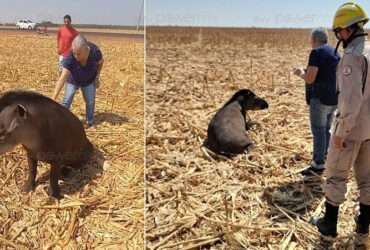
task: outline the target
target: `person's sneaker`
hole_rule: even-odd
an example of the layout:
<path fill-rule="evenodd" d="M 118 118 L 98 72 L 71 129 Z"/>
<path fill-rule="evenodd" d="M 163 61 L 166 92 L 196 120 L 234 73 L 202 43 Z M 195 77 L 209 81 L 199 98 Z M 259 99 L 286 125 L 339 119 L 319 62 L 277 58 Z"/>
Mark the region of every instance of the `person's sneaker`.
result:
<path fill-rule="evenodd" d="M 314 162 L 312 162 L 311 165 L 302 171 L 301 174 L 305 176 L 320 175 L 324 172 L 325 168 L 324 169 L 324 164 L 317 164 Z"/>
<path fill-rule="evenodd" d="M 368 249 L 368 234 L 355 233 L 354 238 L 354 249 L 359 250 L 364 250 Z"/>
<path fill-rule="evenodd" d="M 92 123 L 85 123 L 85 127 L 84 125 L 85 129 L 87 129 L 91 128 L 95 125 Z"/>

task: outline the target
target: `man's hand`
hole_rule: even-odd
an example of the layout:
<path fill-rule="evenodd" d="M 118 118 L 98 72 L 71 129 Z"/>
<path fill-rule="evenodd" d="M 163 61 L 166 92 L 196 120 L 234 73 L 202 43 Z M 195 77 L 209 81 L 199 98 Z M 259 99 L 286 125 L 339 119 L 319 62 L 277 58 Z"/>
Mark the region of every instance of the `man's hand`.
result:
<path fill-rule="evenodd" d="M 341 137 L 334 135 L 333 136 L 333 140 L 334 146 L 338 149 L 344 149 L 345 147 L 344 139 Z"/>
<path fill-rule="evenodd" d="M 97 90 L 100 86 L 100 79 L 98 76 L 95 80 L 95 86 Z"/>
<path fill-rule="evenodd" d="M 297 67 L 293 68 L 293 73 L 298 76 L 301 77 L 305 74 L 303 73 L 305 73 L 303 68 L 300 68 Z"/>

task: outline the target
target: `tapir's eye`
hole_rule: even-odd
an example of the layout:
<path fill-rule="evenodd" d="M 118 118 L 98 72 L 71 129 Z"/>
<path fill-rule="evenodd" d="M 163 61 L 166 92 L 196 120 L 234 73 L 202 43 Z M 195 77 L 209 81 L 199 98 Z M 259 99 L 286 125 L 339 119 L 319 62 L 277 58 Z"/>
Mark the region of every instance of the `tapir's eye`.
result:
<path fill-rule="evenodd" d="M 0 142 L 4 141 L 6 137 L 6 132 L 4 130 L 0 130 Z"/>

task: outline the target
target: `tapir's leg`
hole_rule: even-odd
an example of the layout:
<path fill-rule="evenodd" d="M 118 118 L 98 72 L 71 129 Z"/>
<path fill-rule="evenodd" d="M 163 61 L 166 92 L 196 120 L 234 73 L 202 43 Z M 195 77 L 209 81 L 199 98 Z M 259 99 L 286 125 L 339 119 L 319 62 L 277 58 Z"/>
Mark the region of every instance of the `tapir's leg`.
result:
<path fill-rule="evenodd" d="M 71 169 L 65 166 L 64 165 L 61 169 L 61 177 L 64 178 L 70 177 L 69 176 L 71 172 Z"/>
<path fill-rule="evenodd" d="M 227 152 L 233 154 L 237 154 L 244 153 L 252 144 L 252 142 L 246 134 L 240 134 L 239 137 L 235 138 L 234 138 L 233 142 L 228 145 L 227 146 Z"/>
<path fill-rule="evenodd" d="M 253 125 L 253 123 L 249 121 L 246 121 L 245 126 L 245 128 L 247 131 L 251 129 Z"/>
<path fill-rule="evenodd" d="M 253 144 L 252 140 L 247 136 L 246 135 L 245 140 L 243 146 L 243 151 L 248 151 L 249 147 L 251 147 Z"/>
<path fill-rule="evenodd" d="M 259 123 L 251 121 L 247 121 L 249 122 L 246 122 L 246 127 L 245 125 L 246 130 L 249 130 L 253 128 L 254 127 L 260 126 L 259 125 Z"/>
<path fill-rule="evenodd" d="M 27 155 L 28 161 L 28 178 L 23 188 L 23 191 L 28 193 L 29 192 L 34 190 L 36 186 L 37 165 L 37 160 L 35 159 L 28 153 Z"/>
<path fill-rule="evenodd" d="M 51 164 L 50 179 L 50 195 L 58 199 L 61 198 L 60 193 L 60 189 L 58 183 L 61 173 L 61 166 L 58 164 Z"/>

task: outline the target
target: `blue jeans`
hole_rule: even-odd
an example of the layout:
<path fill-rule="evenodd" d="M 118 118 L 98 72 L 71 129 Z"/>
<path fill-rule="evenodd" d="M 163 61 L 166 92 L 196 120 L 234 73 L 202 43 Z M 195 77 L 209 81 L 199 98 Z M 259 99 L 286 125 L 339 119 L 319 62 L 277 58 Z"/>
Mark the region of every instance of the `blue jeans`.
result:
<path fill-rule="evenodd" d="M 333 115 L 336 108 L 336 106 L 330 106 L 322 104 L 319 99 L 315 98 L 310 98 L 310 117 L 311 129 L 313 136 L 313 160 L 316 164 L 320 165 L 325 163 L 328 148 L 330 139 L 330 135 L 329 131 L 333 119 Z"/>
<path fill-rule="evenodd" d="M 91 83 L 88 85 L 84 87 L 80 87 L 70 83 L 66 83 L 64 97 L 62 103 L 63 106 L 69 109 L 70 108 L 76 91 L 80 88 L 82 88 L 81 89 L 86 106 L 86 120 L 88 124 L 88 125 L 92 125 L 94 120 L 95 105 L 95 101 L 96 91 L 95 83 Z"/>

